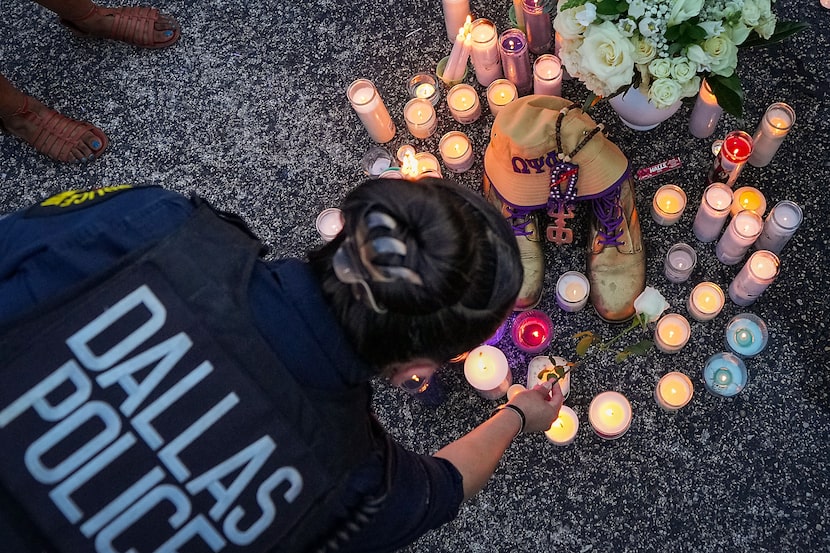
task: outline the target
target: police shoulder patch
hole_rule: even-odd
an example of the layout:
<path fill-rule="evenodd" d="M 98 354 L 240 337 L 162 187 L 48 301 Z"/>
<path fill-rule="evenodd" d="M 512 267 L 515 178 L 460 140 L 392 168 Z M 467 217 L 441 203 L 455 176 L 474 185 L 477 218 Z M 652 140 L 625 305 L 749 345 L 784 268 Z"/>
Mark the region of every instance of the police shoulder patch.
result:
<path fill-rule="evenodd" d="M 125 190 L 133 189 L 133 185 L 125 184 L 116 185 L 82 190 L 67 190 L 54 195 L 27 209 L 25 217 L 37 217 L 61 214 L 86 208 L 106 200 Z"/>

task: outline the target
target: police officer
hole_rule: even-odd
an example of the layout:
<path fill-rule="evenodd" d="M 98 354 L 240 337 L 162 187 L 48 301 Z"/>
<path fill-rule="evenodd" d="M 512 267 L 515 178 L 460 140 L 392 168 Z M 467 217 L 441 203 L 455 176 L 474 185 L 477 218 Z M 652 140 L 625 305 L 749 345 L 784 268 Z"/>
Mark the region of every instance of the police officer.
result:
<path fill-rule="evenodd" d="M 447 180 L 373 180 L 356 187 L 343 201 L 344 231 L 306 259 L 261 260 L 261 246 L 240 219 L 162 188 L 119 186 L 63 193 L 0 220 L 0 483 L 0 541 L 8 551 L 392 551 L 455 517 L 460 503 L 483 487 L 516 434 L 545 430 L 556 417 L 563 398 L 558 386 L 524 391 L 474 430 L 430 456 L 410 453 L 389 437 L 370 413 L 370 378 L 381 373 L 394 384 L 430 376 L 438 366 L 487 339 L 511 312 L 523 277 L 515 240 L 498 212 L 477 195 Z"/>

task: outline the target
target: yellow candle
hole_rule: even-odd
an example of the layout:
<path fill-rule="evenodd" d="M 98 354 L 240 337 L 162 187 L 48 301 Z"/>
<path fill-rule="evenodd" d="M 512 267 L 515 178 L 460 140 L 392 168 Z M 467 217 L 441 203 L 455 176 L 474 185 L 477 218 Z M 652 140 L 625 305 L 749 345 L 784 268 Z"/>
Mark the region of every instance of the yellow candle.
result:
<path fill-rule="evenodd" d="M 516 86 L 510 81 L 506 79 L 497 79 L 490 84 L 487 89 L 487 95 L 488 103 L 491 113 L 496 114 L 507 105 L 515 100 L 518 96 L 518 92 Z"/>
<path fill-rule="evenodd" d="M 608 391 L 596 396 L 591 402 L 589 408 L 589 422 L 596 433 L 603 439 L 614 439 L 623 435 L 629 429 L 632 419 L 632 412 L 630 404 L 624 396 L 618 392 Z"/>
<path fill-rule="evenodd" d="M 571 444 L 575 439 L 579 426 L 579 420 L 574 410 L 567 406 L 563 405 L 560 409 L 558 418 L 552 424 L 549 429 L 545 431 L 546 437 L 553 443 L 559 446 L 565 446 Z"/>
<path fill-rule="evenodd" d="M 748 187 L 742 187 L 734 191 L 731 207 L 731 214 L 734 216 L 743 210 L 748 210 L 756 213 L 760 216 L 764 215 L 767 203 L 763 194 L 757 188 L 746 186 Z"/>
<path fill-rule="evenodd" d="M 675 185 L 667 184 L 658 189 L 653 199 L 651 211 L 652 217 L 657 224 L 667 226 L 672 225 L 679 221 L 686 206 L 687 198 L 685 192 L 679 187 Z"/>
<path fill-rule="evenodd" d="M 710 282 L 701 282 L 691 292 L 687 305 L 687 309 L 692 317 L 696 320 L 701 321 L 707 321 L 715 318 L 721 311 L 724 306 L 725 300 L 725 296 L 723 291 L 717 284 Z"/>
<path fill-rule="evenodd" d="M 685 374 L 678 372 L 670 372 L 662 377 L 658 383 L 655 392 L 655 398 L 660 407 L 667 411 L 675 411 L 686 405 L 691 399 L 694 390 L 692 382 Z"/>

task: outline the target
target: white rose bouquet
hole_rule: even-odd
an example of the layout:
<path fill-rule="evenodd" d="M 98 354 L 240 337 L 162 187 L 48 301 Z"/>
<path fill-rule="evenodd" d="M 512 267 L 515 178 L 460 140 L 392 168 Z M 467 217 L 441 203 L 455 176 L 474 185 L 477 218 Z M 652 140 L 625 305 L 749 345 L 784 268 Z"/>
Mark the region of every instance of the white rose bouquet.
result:
<path fill-rule="evenodd" d="M 805 24 L 779 21 L 772 11 L 771 0 L 558 0 L 553 25 L 561 42 L 559 55 L 570 75 L 580 80 L 595 96 L 608 97 L 621 93 L 630 87 L 638 88 L 657 108 L 666 108 L 683 98 L 696 96 L 704 77 L 724 110 L 739 118 L 742 114 L 743 92 L 736 74 L 738 47 L 764 45 L 779 41 L 805 28 Z"/>

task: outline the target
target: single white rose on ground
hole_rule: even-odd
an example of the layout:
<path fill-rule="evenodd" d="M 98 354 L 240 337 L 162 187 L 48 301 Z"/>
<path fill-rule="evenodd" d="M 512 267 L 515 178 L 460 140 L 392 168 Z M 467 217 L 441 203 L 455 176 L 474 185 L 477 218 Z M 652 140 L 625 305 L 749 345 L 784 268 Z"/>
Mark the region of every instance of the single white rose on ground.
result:
<path fill-rule="evenodd" d="M 669 306 L 662 294 L 655 288 L 647 286 L 639 296 L 634 301 L 635 311 L 644 324 L 656 321 Z"/>

